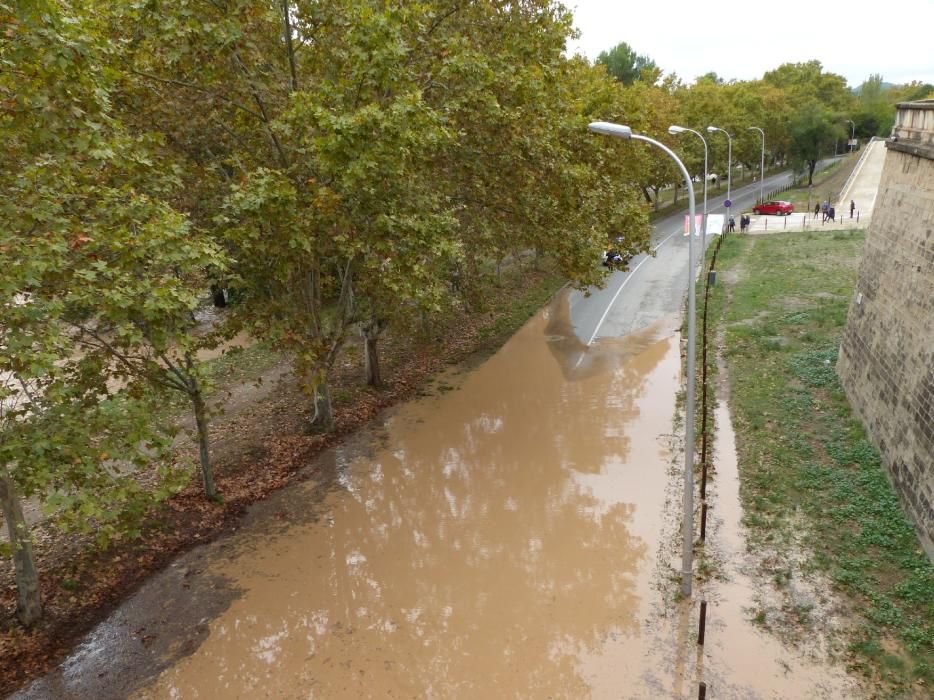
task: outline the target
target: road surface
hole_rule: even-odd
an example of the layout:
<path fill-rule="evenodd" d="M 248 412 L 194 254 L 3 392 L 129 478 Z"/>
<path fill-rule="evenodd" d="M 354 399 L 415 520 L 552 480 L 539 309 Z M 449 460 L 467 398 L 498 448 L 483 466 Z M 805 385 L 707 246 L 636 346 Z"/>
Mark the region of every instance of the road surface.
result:
<path fill-rule="evenodd" d="M 631 259 L 628 271 L 617 271 L 610 276 L 604 289 L 591 289 L 589 297 L 576 290 L 570 298 L 573 324 L 578 338 L 588 346 L 601 338 L 618 338 L 643 329 L 660 320 L 680 316 L 687 288 L 688 248 L 688 237 L 683 234 L 686 210 L 657 222 L 653 227 L 652 246 L 655 256 L 644 254 Z M 750 209 L 758 196 L 760 183 L 751 183 L 732 189 L 732 210 L 737 213 Z M 708 190 L 708 214 L 725 214 L 726 191 L 713 193 Z M 790 171 L 767 177 L 762 188 L 766 192 L 788 185 L 792 179 Z M 696 252 L 698 261 L 702 260 L 702 250 L 698 244 Z M 702 213 L 702 204 L 697 204 L 696 214 Z M 715 236 L 708 235 L 706 243 L 710 243 Z"/>

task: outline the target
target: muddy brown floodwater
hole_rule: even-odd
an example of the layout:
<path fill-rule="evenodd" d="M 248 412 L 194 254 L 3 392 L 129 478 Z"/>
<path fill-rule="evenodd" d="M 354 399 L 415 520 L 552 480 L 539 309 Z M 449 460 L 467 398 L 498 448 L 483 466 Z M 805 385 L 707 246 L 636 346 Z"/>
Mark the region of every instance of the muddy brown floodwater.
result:
<path fill-rule="evenodd" d="M 271 517 L 256 517 L 238 533 L 199 552 L 197 576 L 228 597 L 214 606 L 195 604 L 165 603 L 174 624 L 182 614 L 200 631 L 190 644 L 165 631 L 183 651 L 165 646 L 161 675 L 136 694 L 141 698 L 588 698 L 696 697 L 698 679 L 713 678 L 710 697 L 853 697 L 845 679 L 789 652 L 747 623 L 741 594 L 736 605 L 720 604 L 734 592 L 707 591 L 714 603 L 707 650 L 696 647 L 696 601 L 675 601 L 680 462 L 672 426 L 681 371 L 676 319 L 661 322 L 635 335 L 586 347 L 573 334 L 564 293 L 477 370 L 441 378 L 437 393 L 402 407 L 371 432 L 327 454 L 335 486 L 322 501 L 314 483 L 281 494 Z M 117 615 L 86 645 L 85 656 L 120 658 L 122 649 L 106 650 L 106 639 L 126 639 L 111 629 L 139 625 Z M 78 687 L 82 676 L 105 676 L 106 670 L 81 672 L 81 651 L 49 687 Z M 721 508 L 720 531 L 739 532 L 738 509 Z M 725 552 L 741 546 L 741 540 L 725 538 Z"/>
<path fill-rule="evenodd" d="M 592 685 L 582 660 L 611 636 L 638 636 L 649 598 L 670 458 L 665 436 L 670 434 L 680 367 L 677 338 L 661 328 L 591 349 L 585 358 L 566 321 L 566 300 L 530 322 L 497 354 L 470 374 L 445 379 L 453 388 L 404 407 L 388 419 L 376 443 L 332 452 L 342 488 L 329 495 L 319 522 L 245 532 L 208 566 L 210 575 L 229 578 L 242 593 L 210 626 L 209 634 L 196 652 L 165 672 L 142 698 L 293 697 L 582 697 Z M 311 486 L 289 497 L 296 508 Z"/>

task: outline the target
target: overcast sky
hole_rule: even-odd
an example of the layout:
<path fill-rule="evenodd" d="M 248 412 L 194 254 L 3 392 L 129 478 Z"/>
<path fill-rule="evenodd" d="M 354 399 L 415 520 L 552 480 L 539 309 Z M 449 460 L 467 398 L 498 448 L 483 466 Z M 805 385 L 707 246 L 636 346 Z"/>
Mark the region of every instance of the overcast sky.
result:
<path fill-rule="evenodd" d="M 934 84 L 934 0 L 894 0 L 868 3 L 857 0 L 787 0 L 770 4 L 749 0 L 724 0 L 709 2 L 678 0 L 562 0 L 573 11 L 580 38 L 569 43 L 569 53 L 581 53 L 591 59 L 624 40 L 638 53 L 648 55 L 666 73 L 674 72 L 686 82 L 713 70 L 723 79 L 754 80 L 783 63 L 819 60 L 826 71 L 844 76 L 852 88 L 861 84 L 870 74 L 879 73 L 887 83 L 904 83 L 917 80 Z"/>

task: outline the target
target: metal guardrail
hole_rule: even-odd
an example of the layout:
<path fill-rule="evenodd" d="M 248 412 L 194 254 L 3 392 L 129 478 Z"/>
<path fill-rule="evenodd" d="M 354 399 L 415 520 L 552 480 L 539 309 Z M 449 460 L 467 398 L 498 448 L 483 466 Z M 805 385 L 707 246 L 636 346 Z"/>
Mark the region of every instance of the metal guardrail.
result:
<path fill-rule="evenodd" d="M 775 199 L 776 195 L 780 194 L 790 189 L 795 186 L 793 181 L 785 186 L 772 190 L 765 194 L 761 200 L 757 199 L 757 205 L 765 202 L 770 201 Z"/>

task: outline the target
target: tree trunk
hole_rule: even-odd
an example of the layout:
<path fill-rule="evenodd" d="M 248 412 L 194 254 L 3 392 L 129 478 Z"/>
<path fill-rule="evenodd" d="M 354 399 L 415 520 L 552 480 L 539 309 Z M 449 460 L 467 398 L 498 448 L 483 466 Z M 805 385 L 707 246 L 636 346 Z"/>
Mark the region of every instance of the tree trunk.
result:
<path fill-rule="evenodd" d="M 312 423 L 328 431 L 332 428 L 334 423 L 333 412 L 329 387 L 327 380 L 323 380 L 315 386 L 314 393 L 314 414 Z"/>
<path fill-rule="evenodd" d="M 674 193 L 673 204 L 677 204 L 678 200 L 678 196 L 679 186 L 676 182 L 674 185 Z"/>
<path fill-rule="evenodd" d="M 379 358 L 378 345 L 378 341 L 385 324 L 378 319 L 374 319 L 365 325 L 363 329 L 364 345 L 365 374 L 367 384 L 374 387 L 379 387 L 383 386 Z"/>
<path fill-rule="evenodd" d="M 809 187 L 813 185 L 813 174 L 815 170 L 816 166 L 816 160 L 809 160 L 808 163 L 808 185 Z"/>
<path fill-rule="evenodd" d="M 655 212 L 659 211 L 659 199 L 660 187 L 654 187 L 652 188 L 654 195 L 653 209 Z"/>
<path fill-rule="evenodd" d="M 206 408 L 201 391 L 199 387 L 190 395 L 193 403 L 198 435 L 200 459 L 205 495 L 209 500 L 217 500 L 218 494 L 214 481 L 213 466 L 211 462 L 209 450 L 209 439 L 207 413 Z"/>
<path fill-rule="evenodd" d="M 38 621 L 42 614 L 42 610 L 38 576 L 28 526 L 25 521 L 17 493 L 11 478 L 5 471 L 0 471 L 0 504 L 7 526 L 11 546 L 17 595 L 16 611 L 19 620 L 28 627 Z"/>
<path fill-rule="evenodd" d="M 298 83 L 292 30 L 290 12 L 290 4 L 289 0 L 282 0 L 282 9 L 284 21 L 284 33 L 290 70 L 290 92 L 296 92 L 298 89 Z"/>
<path fill-rule="evenodd" d="M 646 186 L 643 186 L 642 189 L 643 194 L 647 204 L 652 204 L 652 199 Z"/>
<path fill-rule="evenodd" d="M 364 337 L 366 381 L 368 385 L 375 387 L 379 387 L 383 386 L 378 351 L 378 336 L 370 337 L 366 334 Z"/>

